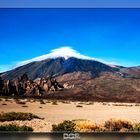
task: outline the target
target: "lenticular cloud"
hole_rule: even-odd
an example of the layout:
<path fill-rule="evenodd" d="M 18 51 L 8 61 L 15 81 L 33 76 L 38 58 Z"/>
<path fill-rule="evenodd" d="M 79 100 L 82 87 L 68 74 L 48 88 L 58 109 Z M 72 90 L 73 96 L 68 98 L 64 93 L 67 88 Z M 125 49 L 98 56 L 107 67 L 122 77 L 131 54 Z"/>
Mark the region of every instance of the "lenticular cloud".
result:
<path fill-rule="evenodd" d="M 65 47 L 61 47 L 56 49 L 51 50 L 49 54 L 41 55 L 43 56 L 36 57 L 32 59 L 23 61 L 16 64 L 16 67 L 24 65 L 32 62 L 46 60 L 44 59 L 52 58 L 65 57 L 63 58 L 67 59 L 71 57 L 73 57 L 81 59 L 94 60 L 99 61 L 106 64 L 110 64 L 112 63 L 108 63 L 103 60 L 91 57 L 86 56 L 81 54 L 75 50 L 68 46 L 63 46 Z"/>

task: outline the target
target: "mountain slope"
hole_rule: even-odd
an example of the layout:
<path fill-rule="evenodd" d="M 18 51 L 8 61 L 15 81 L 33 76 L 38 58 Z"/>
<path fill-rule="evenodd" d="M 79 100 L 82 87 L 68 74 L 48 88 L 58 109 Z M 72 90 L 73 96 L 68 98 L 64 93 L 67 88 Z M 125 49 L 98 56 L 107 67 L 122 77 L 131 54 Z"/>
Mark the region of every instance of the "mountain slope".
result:
<path fill-rule="evenodd" d="M 3 78 L 8 79 L 13 79 L 19 77 L 25 73 L 28 74 L 29 78 L 34 79 L 35 79 L 39 77 L 58 76 L 61 75 L 68 73 L 77 72 L 79 71 L 84 72 L 90 72 L 92 76 L 93 77 L 97 77 L 100 73 L 105 72 L 115 72 L 119 70 L 116 68 L 111 67 L 107 65 L 97 61 L 91 60 L 77 59 L 79 58 L 70 57 L 67 59 L 66 59 L 62 57 L 57 57 L 59 58 L 49 59 L 48 59 L 40 61 L 32 62 L 23 66 L 21 66 L 13 70 L 6 72 L 3 76 Z"/>

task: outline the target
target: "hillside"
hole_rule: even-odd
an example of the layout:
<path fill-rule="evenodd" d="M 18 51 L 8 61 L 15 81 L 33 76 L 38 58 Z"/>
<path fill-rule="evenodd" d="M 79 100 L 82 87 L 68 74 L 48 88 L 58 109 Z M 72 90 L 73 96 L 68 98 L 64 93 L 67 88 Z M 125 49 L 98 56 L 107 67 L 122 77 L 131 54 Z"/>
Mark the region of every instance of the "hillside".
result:
<path fill-rule="evenodd" d="M 68 74 L 61 76 L 57 78 L 61 83 L 66 82 L 70 85 L 75 85 L 75 87 L 69 91 L 66 92 L 60 95 L 60 96 L 56 93 L 56 94 L 52 96 L 58 98 L 60 97 L 65 99 L 73 98 L 74 99 L 85 100 L 104 101 L 126 102 L 140 102 L 140 79 L 127 78 L 123 78 L 120 76 L 110 73 L 104 73 L 99 76 L 99 77 L 92 79 L 89 77 L 89 73 L 83 73 L 77 72 L 79 73 Z M 82 79 L 77 77 L 82 77 L 80 76 L 85 77 Z M 66 80 L 67 78 L 67 82 Z"/>

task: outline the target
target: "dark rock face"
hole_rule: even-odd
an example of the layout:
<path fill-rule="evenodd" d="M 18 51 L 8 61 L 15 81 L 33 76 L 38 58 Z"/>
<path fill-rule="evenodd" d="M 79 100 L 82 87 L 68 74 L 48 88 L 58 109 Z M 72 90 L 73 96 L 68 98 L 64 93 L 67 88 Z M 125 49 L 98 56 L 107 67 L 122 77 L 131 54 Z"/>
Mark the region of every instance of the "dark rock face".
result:
<path fill-rule="evenodd" d="M 43 77 L 56 76 L 62 75 L 67 73 L 78 72 L 78 71 L 85 72 L 91 72 L 91 73 L 93 77 L 97 77 L 100 73 L 105 72 L 115 72 L 119 70 L 120 69 L 111 67 L 110 66 L 97 61 L 80 59 L 72 57 L 69 58 L 65 60 L 63 57 L 59 57 L 61 58 L 51 59 L 47 59 L 42 61 L 38 61 L 27 64 L 23 66 L 21 66 L 13 70 L 9 71 L 2 75 L 3 78 L 6 79 L 14 79 L 18 77 L 19 77 L 25 73 L 28 75 L 30 79 L 35 79 L 39 77 Z"/>

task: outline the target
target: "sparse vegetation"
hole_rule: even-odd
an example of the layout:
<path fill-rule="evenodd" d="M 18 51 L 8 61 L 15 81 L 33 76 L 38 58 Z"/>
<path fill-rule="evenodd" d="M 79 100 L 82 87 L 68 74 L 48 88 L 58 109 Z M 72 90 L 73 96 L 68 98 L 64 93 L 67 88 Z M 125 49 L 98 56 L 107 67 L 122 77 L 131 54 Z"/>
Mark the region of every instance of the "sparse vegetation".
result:
<path fill-rule="evenodd" d="M 24 126 L 20 126 L 9 124 L 11 125 L 1 125 L 0 127 L 0 131 L 33 131 L 33 128 L 32 127 Z"/>
<path fill-rule="evenodd" d="M 96 124 L 95 122 L 88 120 L 77 120 L 69 121 L 65 121 L 57 125 L 52 125 L 52 131 L 55 132 L 69 132 L 67 131 L 72 132 L 127 132 L 131 131 L 132 132 L 136 132 L 140 131 L 140 123 L 134 123 L 128 120 L 115 119 L 111 119 L 107 121 L 106 121 L 103 123 Z"/>
<path fill-rule="evenodd" d="M 14 112 L 10 112 L 8 113 L 1 113 L 0 116 L 0 122 L 9 121 L 20 120 L 24 121 L 25 120 L 31 120 L 35 118 L 38 119 L 42 119 L 36 115 L 35 115 L 31 113 Z"/>
<path fill-rule="evenodd" d="M 120 106 L 131 107 L 134 105 L 130 104 L 111 104 L 114 106 Z"/>

